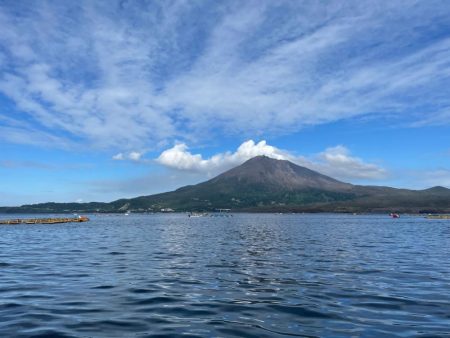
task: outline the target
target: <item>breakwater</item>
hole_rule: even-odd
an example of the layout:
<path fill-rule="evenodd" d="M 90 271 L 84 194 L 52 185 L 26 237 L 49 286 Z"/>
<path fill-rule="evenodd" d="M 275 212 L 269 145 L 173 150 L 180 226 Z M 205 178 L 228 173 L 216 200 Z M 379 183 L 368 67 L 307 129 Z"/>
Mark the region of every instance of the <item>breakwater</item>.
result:
<path fill-rule="evenodd" d="M 84 222 L 89 221 L 89 218 L 84 216 L 78 216 L 80 217 L 68 218 L 35 218 L 31 219 L 27 218 L 23 219 L 12 219 L 0 220 L 0 225 L 4 225 L 25 224 L 52 224 L 63 223 L 80 222 Z"/>

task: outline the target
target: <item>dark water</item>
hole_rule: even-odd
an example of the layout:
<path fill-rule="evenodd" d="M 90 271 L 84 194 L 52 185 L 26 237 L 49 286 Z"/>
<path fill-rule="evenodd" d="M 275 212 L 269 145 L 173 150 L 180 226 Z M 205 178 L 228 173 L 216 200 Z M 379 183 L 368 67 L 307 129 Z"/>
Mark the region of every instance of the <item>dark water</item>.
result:
<path fill-rule="evenodd" d="M 238 215 L 228 218 L 191 218 L 179 215 L 92 216 L 92 222 L 77 224 L 0 226 L 0 337 L 40 336 L 45 337 L 144 337 L 149 336 L 258 337 L 298 336 L 305 337 L 373 337 L 450 336 L 450 221 L 405 217 L 395 220 L 382 216 L 306 215 Z"/>

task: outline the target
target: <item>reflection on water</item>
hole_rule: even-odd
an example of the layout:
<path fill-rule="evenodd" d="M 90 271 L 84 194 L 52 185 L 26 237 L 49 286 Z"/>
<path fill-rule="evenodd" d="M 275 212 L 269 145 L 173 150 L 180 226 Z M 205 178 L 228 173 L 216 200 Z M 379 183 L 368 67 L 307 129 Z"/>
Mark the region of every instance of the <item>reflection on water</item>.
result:
<path fill-rule="evenodd" d="M 0 336 L 111 337 L 164 335 L 261 337 L 286 336 L 316 337 L 381 336 L 444 336 L 450 334 L 450 222 L 409 217 L 394 220 L 383 216 L 313 215 L 238 215 L 228 218 L 188 218 L 185 214 L 166 215 L 94 216 L 89 223 L 45 225 L 0 226 Z"/>

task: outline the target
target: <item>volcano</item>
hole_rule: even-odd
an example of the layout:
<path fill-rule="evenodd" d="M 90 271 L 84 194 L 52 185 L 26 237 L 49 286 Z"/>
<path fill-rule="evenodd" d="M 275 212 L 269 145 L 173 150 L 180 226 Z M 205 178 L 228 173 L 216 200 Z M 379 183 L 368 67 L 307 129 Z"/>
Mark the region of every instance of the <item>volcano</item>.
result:
<path fill-rule="evenodd" d="M 141 212 L 166 210 L 183 211 L 213 211 L 219 209 L 230 209 L 234 211 L 269 212 L 275 211 L 306 212 L 402 212 L 419 213 L 450 212 L 450 189 L 443 187 L 435 187 L 423 190 L 398 189 L 389 187 L 355 185 L 341 181 L 285 160 L 279 160 L 263 156 L 257 156 L 234 168 L 223 173 L 212 179 L 202 183 L 183 187 L 171 192 L 114 201 L 109 203 L 45 203 L 9 208 L 0 208 L 0 212 L 123 212 L 127 210 Z"/>

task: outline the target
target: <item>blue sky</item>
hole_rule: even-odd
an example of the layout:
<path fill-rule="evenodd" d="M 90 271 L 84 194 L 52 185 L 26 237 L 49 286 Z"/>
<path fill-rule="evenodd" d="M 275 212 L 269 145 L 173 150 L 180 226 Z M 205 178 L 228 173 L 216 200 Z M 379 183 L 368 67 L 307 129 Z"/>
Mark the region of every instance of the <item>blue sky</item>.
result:
<path fill-rule="evenodd" d="M 254 156 L 262 154 L 295 162 L 348 182 L 419 189 L 436 185 L 450 186 L 450 3 L 446 1 L 206 1 L 7 1 L 0 2 L 0 175 L 0 206 L 50 201 L 104 201 L 164 191 L 205 180 Z"/>

